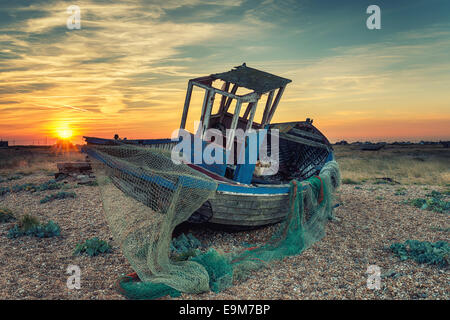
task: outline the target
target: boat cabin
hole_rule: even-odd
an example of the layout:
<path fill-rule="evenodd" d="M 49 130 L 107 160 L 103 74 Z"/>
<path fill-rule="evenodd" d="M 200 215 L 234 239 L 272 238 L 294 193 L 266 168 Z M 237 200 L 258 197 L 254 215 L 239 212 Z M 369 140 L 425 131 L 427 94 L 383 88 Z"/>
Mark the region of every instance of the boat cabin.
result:
<path fill-rule="evenodd" d="M 239 129 L 247 130 L 251 128 L 255 129 L 259 129 L 263 128 L 270 123 L 273 116 L 287 85 L 291 80 L 249 67 L 244 63 L 243 65 L 236 67 L 230 71 L 193 79 L 189 80 L 180 128 L 185 128 L 193 87 L 196 86 L 205 90 L 200 120 L 202 124 L 200 135 L 207 129 L 214 128 L 224 131 L 229 128 L 232 131 Z M 261 123 L 254 122 L 254 119 L 259 101 L 264 94 L 268 94 Z M 216 100 L 216 94 L 220 100 L 219 108 L 217 113 L 212 114 L 213 107 Z M 241 95 L 235 94 L 239 88 L 246 88 L 251 92 Z M 222 86 L 220 89 L 212 86 L 218 80 L 222 80 Z M 230 107 L 234 100 L 237 102 L 233 112 L 230 112 Z M 242 108 L 245 108 L 245 112 L 240 116 Z M 234 139 L 228 138 L 229 144 Z M 231 147 L 228 143 L 227 147 Z"/>
<path fill-rule="evenodd" d="M 249 67 L 244 64 L 229 71 L 189 80 L 181 121 L 180 129 L 184 130 L 190 106 L 192 93 L 194 86 L 205 89 L 200 119 L 200 124 L 194 136 L 201 139 L 205 146 L 210 142 L 223 147 L 224 158 L 229 159 L 229 153 L 232 152 L 234 161 L 241 157 L 246 157 L 246 163 L 241 164 L 231 163 L 220 165 L 215 164 L 209 165 L 203 163 L 199 166 L 242 183 L 250 183 L 256 165 L 248 163 L 249 154 L 245 149 L 246 143 L 235 136 L 236 130 L 241 129 L 247 133 L 250 129 L 256 130 L 265 128 L 270 123 L 287 85 L 291 80 Z M 211 141 L 205 135 L 206 129 L 216 129 L 221 131 L 225 141 Z M 260 123 L 255 121 L 256 110 L 263 95 L 266 95 L 262 119 Z M 243 94 L 237 94 L 238 88 L 244 88 L 247 92 Z M 260 146 L 264 141 L 258 141 L 258 152 Z M 222 84 L 220 88 L 213 86 L 218 83 Z M 234 111 L 229 107 L 234 103 Z M 220 105 L 214 109 L 215 103 Z M 213 113 L 216 108 L 217 112 Z"/>

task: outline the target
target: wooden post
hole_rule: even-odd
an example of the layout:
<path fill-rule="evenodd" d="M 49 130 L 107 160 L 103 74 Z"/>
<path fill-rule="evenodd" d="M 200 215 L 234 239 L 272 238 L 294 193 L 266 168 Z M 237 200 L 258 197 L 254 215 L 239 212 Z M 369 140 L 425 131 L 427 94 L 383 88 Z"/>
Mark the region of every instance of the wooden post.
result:
<path fill-rule="evenodd" d="M 209 91 L 207 104 L 206 107 L 203 119 L 203 124 L 202 122 L 203 128 L 201 133 L 201 137 L 203 137 L 204 132 L 208 129 L 209 123 L 210 118 L 212 109 L 214 102 L 215 96 L 215 92 L 212 90 L 207 90 Z"/>
<path fill-rule="evenodd" d="M 238 98 L 235 111 L 233 117 L 230 129 L 230 136 L 227 137 L 227 149 L 231 149 L 232 146 L 234 142 L 235 132 L 238 122 L 240 110 L 242 105 L 242 101 L 239 99 Z"/>
<path fill-rule="evenodd" d="M 252 128 L 252 126 L 253 122 L 257 107 L 258 101 L 252 103 L 252 107 L 249 119 L 247 123 L 246 131 L 247 131 Z"/>
<path fill-rule="evenodd" d="M 267 123 L 270 123 L 273 116 L 280 100 L 285 88 L 285 86 L 283 87 L 281 87 L 278 92 L 274 102 L 272 106 L 269 114 L 267 119 Z"/>
<path fill-rule="evenodd" d="M 263 115 L 261 122 L 261 128 L 264 128 L 269 113 L 273 98 L 275 90 L 271 90 L 267 99 Z"/>
<path fill-rule="evenodd" d="M 222 112 L 225 105 L 227 98 L 226 96 L 222 95 L 219 109 L 218 113 L 220 114 Z M 222 85 L 222 90 L 228 92 L 230 86 L 230 82 L 225 82 L 223 86 Z"/>
<path fill-rule="evenodd" d="M 190 103 L 193 86 L 191 81 L 189 81 L 188 84 L 183 111 L 180 127 L 180 129 L 185 129 L 186 122 Z"/>
<path fill-rule="evenodd" d="M 253 104 L 255 103 L 251 102 L 249 103 L 248 103 L 247 107 L 244 113 L 242 118 L 245 120 L 246 120 L 250 112 L 251 109 L 252 111 Z"/>
<path fill-rule="evenodd" d="M 200 121 L 201 124 L 198 128 L 196 135 L 199 134 L 200 138 L 203 134 L 203 123 L 205 115 L 206 108 L 207 106 L 210 93 L 210 90 L 207 90 L 206 88 L 205 93 L 202 108 L 201 112 Z"/>
<path fill-rule="evenodd" d="M 231 96 L 230 98 L 229 96 L 226 102 L 222 111 L 221 110 L 220 122 L 222 122 L 225 114 L 228 110 L 231 104 L 232 100 Z M 234 84 L 230 93 L 232 94 L 236 94 L 238 87 L 238 85 L 236 84 Z"/>

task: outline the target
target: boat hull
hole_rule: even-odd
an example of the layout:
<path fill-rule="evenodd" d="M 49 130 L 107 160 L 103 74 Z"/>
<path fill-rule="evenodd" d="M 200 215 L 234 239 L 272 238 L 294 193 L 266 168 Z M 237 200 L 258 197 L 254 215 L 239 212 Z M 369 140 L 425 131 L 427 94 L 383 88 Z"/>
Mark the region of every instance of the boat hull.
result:
<path fill-rule="evenodd" d="M 325 163 L 334 159 L 333 151 L 327 139 L 309 122 L 291 122 L 293 123 L 274 124 L 273 127 L 280 130 L 281 134 L 280 139 L 280 171 L 288 172 L 295 163 L 294 172 L 290 175 L 285 174 L 284 184 L 273 184 L 270 179 L 255 179 L 252 184 L 244 184 L 219 175 L 204 168 L 193 164 L 188 165 L 193 168 L 205 174 L 216 181 L 218 185 L 217 189 L 213 196 L 200 207 L 187 221 L 193 223 L 203 223 L 207 222 L 212 224 L 231 227 L 246 228 L 258 227 L 277 223 L 283 220 L 289 212 L 289 193 L 290 187 L 286 180 L 296 179 L 301 180 L 306 179 L 318 173 Z M 177 143 L 168 139 L 156 139 L 119 141 L 89 137 L 85 137 L 87 143 L 94 145 L 134 144 L 152 148 L 169 150 Z"/>
<path fill-rule="evenodd" d="M 208 222 L 216 224 L 232 226 L 251 227 L 267 225 L 277 223 L 283 220 L 286 216 L 288 212 L 289 194 L 271 195 L 230 194 L 217 192 L 214 198 L 209 200 L 212 215 Z M 200 210 L 204 209 L 204 206 Z"/>

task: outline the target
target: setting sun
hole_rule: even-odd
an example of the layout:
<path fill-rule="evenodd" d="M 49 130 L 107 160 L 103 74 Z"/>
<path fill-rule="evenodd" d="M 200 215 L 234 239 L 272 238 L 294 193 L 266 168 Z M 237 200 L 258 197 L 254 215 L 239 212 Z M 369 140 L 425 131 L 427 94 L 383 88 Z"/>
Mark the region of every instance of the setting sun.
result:
<path fill-rule="evenodd" d="M 72 137 L 73 133 L 72 130 L 68 129 L 64 129 L 62 130 L 61 130 L 57 132 L 58 136 L 62 139 L 67 139 L 71 137 Z"/>

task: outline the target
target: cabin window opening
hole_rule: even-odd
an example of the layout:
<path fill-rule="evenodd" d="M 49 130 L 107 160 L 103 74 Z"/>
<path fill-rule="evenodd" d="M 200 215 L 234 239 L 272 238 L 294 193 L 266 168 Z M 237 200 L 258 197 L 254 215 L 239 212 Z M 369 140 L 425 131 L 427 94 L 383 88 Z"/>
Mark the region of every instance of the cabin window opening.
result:
<path fill-rule="evenodd" d="M 254 91 L 244 87 L 239 87 L 236 92 L 236 95 L 242 96 L 254 92 Z"/>
<path fill-rule="evenodd" d="M 237 100 L 236 99 L 232 99 L 231 103 L 227 111 L 227 113 L 234 114 L 235 112 L 236 107 L 237 103 Z M 231 127 L 227 127 L 228 129 Z"/>
<path fill-rule="evenodd" d="M 190 105 L 188 111 L 185 128 L 188 132 L 195 133 L 195 131 L 194 122 L 200 120 L 201 113 L 203 101 L 205 93 L 205 90 L 196 86 L 193 86 L 193 92 L 192 90 Z"/>

